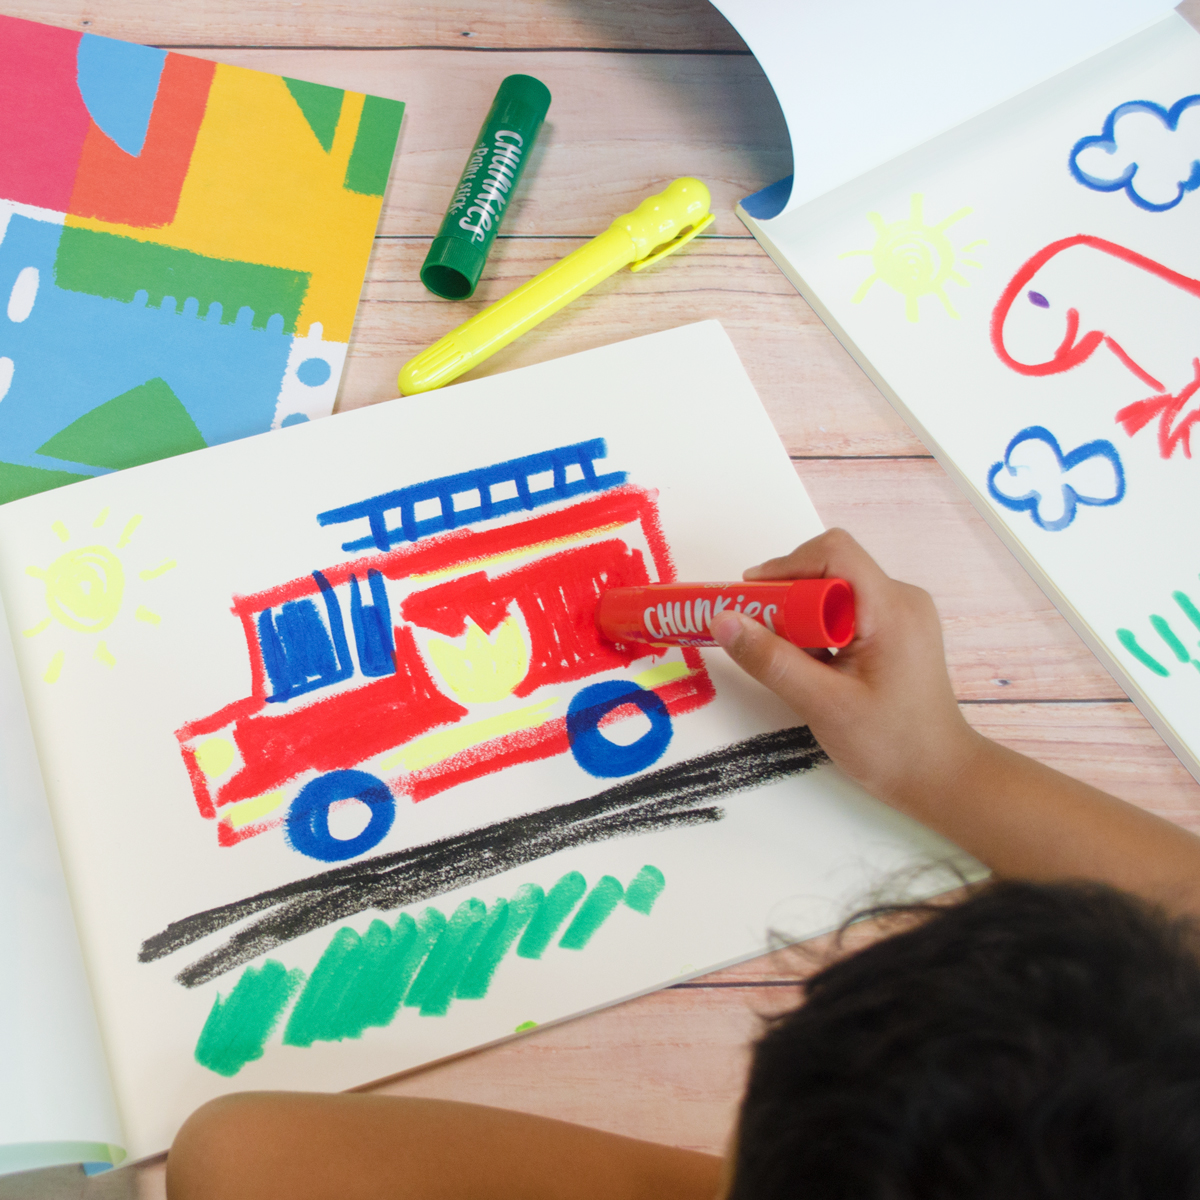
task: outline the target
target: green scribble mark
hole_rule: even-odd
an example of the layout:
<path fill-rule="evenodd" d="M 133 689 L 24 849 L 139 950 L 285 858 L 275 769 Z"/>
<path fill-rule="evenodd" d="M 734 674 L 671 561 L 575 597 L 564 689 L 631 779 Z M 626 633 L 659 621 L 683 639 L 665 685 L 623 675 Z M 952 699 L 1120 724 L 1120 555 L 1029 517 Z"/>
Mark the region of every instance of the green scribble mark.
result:
<path fill-rule="evenodd" d="M 665 877 L 657 867 L 648 864 L 643 866 L 625 890 L 624 902 L 626 906 L 644 915 L 649 915 L 655 902 L 665 886 Z"/>
<path fill-rule="evenodd" d="M 478 945 L 457 985 L 456 996 L 460 999 L 482 999 L 488 991 L 496 969 L 516 939 L 526 927 L 544 900 L 543 889 L 535 884 L 521 885 L 510 901 L 498 900 L 489 913 Z"/>
<path fill-rule="evenodd" d="M 206 447 L 205 441 L 183 404 L 164 380 L 154 378 L 91 410 L 59 432 L 37 449 L 38 453 L 65 460 L 102 468 L 123 469 Z"/>
<path fill-rule="evenodd" d="M 538 1023 L 534 1021 L 530 1020 L 521 1023 L 515 1027 L 514 1032 L 519 1033 L 531 1030 L 538 1027 Z"/>
<path fill-rule="evenodd" d="M 0 504 L 63 486 L 91 477 L 62 471 L 30 467 L 0 461 Z"/>
<path fill-rule="evenodd" d="M 421 1016 L 446 1016 L 459 981 L 483 935 L 487 908 L 481 901 L 473 898 L 461 902 L 430 952 L 404 1000 L 404 1006 L 418 1008 Z"/>
<path fill-rule="evenodd" d="M 148 295 L 147 304 L 157 308 L 165 297 L 174 297 L 180 309 L 189 297 L 198 300 L 201 312 L 212 319 L 207 310 L 214 301 L 220 304 L 220 322 L 232 325 L 243 307 L 253 309 L 252 327 L 263 329 L 274 314 L 283 316 L 284 332 L 293 333 L 311 277 L 307 272 L 205 256 L 184 249 L 145 242 L 115 234 L 67 226 L 62 231 L 55 266 L 55 281 L 61 289 L 132 303 L 140 291 Z"/>
<path fill-rule="evenodd" d="M 1196 628 L 1200 630 L 1200 612 L 1187 594 L 1181 591 L 1174 591 L 1172 595 L 1174 600 L 1189 620 Z"/>
<path fill-rule="evenodd" d="M 344 98 L 344 90 L 323 85 L 283 77 L 283 81 L 299 107 L 316 138 L 327 154 L 331 150 Z"/>
<path fill-rule="evenodd" d="M 266 960 L 260 968 L 246 967 L 227 1000 L 217 996 L 197 1042 L 194 1055 L 199 1064 L 223 1076 L 232 1077 L 246 1064 L 262 1057 L 264 1045 L 290 999 L 303 981 L 303 973 L 297 969 L 289 971 L 276 960 Z"/>
<path fill-rule="evenodd" d="M 1169 676 L 1170 672 L 1139 645 L 1132 631 L 1124 628 L 1119 628 L 1116 632 L 1118 639 L 1124 648 L 1146 667 L 1156 674 L 1163 677 Z"/>
<path fill-rule="evenodd" d="M 1150 619 L 1151 625 L 1172 651 L 1178 661 L 1187 663 L 1190 659 L 1190 653 L 1173 631 L 1166 620 L 1158 614 L 1151 614 Z"/>
<path fill-rule="evenodd" d="M 387 1026 L 395 1016 L 412 979 L 445 925 L 445 919 L 439 911 L 428 908 L 417 921 L 403 913 L 392 928 L 379 919 L 372 922 L 364 936 L 347 927 L 336 932 L 295 1005 L 284 1032 L 283 1041 L 286 1045 L 309 1046 L 315 1041 L 333 1041 L 360 1037 L 366 1028 Z"/>
<path fill-rule="evenodd" d="M 344 188 L 357 193 L 372 196 L 382 196 L 386 188 L 405 106 L 399 102 L 370 95 L 366 95 L 354 145 L 344 179 Z"/>
<path fill-rule="evenodd" d="M 583 896 L 587 888 L 585 878 L 578 872 L 572 871 L 561 877 L 549 891 L 528 925 L 518 945 L 516 953 L 520 957 L 539 960 L 559 927 Z"/>
<path fill-rule="evenodd" d="M 612 876 L 606 874 L 592 888 L 559 942 L 560 947 L 573 950 L 582 950 L 620 903 L 625 892 L 619 881 Z"/>

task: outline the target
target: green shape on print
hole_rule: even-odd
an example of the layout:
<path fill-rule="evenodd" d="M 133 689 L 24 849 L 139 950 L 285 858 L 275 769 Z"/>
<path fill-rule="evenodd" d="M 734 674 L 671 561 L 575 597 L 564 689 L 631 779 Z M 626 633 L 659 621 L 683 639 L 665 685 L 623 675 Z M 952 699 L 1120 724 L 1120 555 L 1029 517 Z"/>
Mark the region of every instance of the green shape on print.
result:
<path fill-rule="evenodd" d="M 114 469 L 122 469 L 204 448 L 206 443 L 185 407 L 164 380 L 156 378 L 134 388 L 86 413 L 38 448 L 38 453 L 67 461 Z"/>
<path fill-rule="evenodd" d="M 404 111 L 404 103 L 367 94 L 365 98 L 353 149 L 347 167 L 344 183 L 346 189 L 360 194 L 382 197 L 386 188 Z"/>
<path fill-rule="evenodd" d="M 587 887 L 585 878 L 579 872 L 573 871 L 562 876 L 548 892 L 526 929 L 517 947 L 517 955 L 524 958 L 539 959 L 562 923 L 583 896 Z"/>
<path fill-rule="evenodd" d="M 283 77 L 284 82 L 323 149 L 328 153 L 331 149 L 344 99 L 344 90 L 324 85 Z"/>
<path fill-rule="evenodd" d="M 417 1007 L 421 1016 L 444 1016 L 448 1011 L 460 979 L 484 934 L 487 914 L 486 905 L 473 898 L 463 901 L 457 908 L 433 947 L 404 1000 L 405 1007 Z"/>
<path fill-rule="evenodd" d="M 232 1077 L 246 1064 L 262 1057 L 265 1044 L 286 1006 L 305 977 L 299 969 L 288 971 L 280 962 L 267 959 L 260 968 L 246 967 L 227 1000 L 217 996 L 197 1042 L 194 1055 L 198 1064 L 223 1076 Z"/>
<path fill-rule="evenodd" d="M 4 462 L 0 462 L 0 504 L 70 484 L 91 477 L 63 471 L 43 469 Z"/>
<path fill-rule="evenodd" d="M 625 890 L 624 901 L 626 906 L 644 915 L 649 915 L 655 902 L 665 886 L 665 877 L 657 867 L 649 864 L 643 866 Z"/>
<path fill-rule="evenodd" d="M 565 949 L 582 950 L 620 903 L 624 894 L 624 889 L 618 880 L 610 875 L 605 875 L 593 886 L 558 944 Z"/>
<path fill-rule="evenodd" d="M 173 297 L 179 309 L 190 299 L 198 301 L 197 315 L 226 324 L 235 324 L 242 309 L 252 309 L 251 327 L 265 329 L 272 315 L 281 315 L 285 332 L 293 334 L 310 280 L 309 272 L 210 257 L 187 250 L 89 229 L 66 226 L 62 231 L 55 263 L 55 283 L 61 289 L 132 303 L 140 291 L 146 295 L 146 305 L 157 308 L 166 297 Z M 211 309 L 213 302 L 220 305 L 219 314 Z"/>
<path fill-rule="evenodd" d="M 479 944 L 459 980 L 455 996 L 460 999 L 481 999 L 486 995 L 496 969 L 516 939 L 526 927 L 544 899 L 543 889 L 536 884 L 525 884 L 519 888 L 510 901 L 498 900 L 488 914 Z"/>

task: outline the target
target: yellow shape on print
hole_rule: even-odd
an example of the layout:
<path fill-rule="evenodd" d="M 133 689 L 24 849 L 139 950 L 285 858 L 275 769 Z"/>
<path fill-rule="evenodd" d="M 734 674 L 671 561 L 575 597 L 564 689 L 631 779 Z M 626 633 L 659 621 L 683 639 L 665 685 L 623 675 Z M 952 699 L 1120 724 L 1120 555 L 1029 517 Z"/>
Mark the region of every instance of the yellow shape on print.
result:
<path fill-rule="evenodd" d="M 52 621 L 51 617 L 46 617 L 34 626 L 23 631 L 23 636 L 27 638 L 31 638 L 45 631 L 51 625 Z"/>
<path fill-rule="evenodd" d="M 166 560 L 161 564 L 154 568 L 148 568 L 139 572 L 139 576 L 142 580 L 147 581 L 152 580 L 158 577 L 177 566 L 176 560 Z"/>
<path fill-rule="evenodd" d="M 882 282 L 905 297 L 905 314 L 911 323 L 919 320 L 918 300 L 927 295 L 937 296 L 952 319 L 959 318 L 943 288 L 949 280 L 966 287 L 969 281 L 956 271 L 956 265 L 980 266 L 978 262 L 964 258 L 956 260 L 957 251 L 944 231 L 973 211 L 970 207 L 961 208 L 935 225 L 925 225 L 922 194 L 914 193 L 910 199 L 909 217 L 891 223 L 885 222 L 880 213 L 870 212 L 867 217 L 876 230 L 876 243 L 871 249 L 849 251 L 840 257 L 866 255 L 872 259 L 874 273 L 863 282 L 852 298 L 852 303 L 861 303 L 875 282 Z M 962 248 L 965 252 L 985 242 L 978 239 Z"/>
<path fill-rule="evenodd" d="M 44 570 L 36 567 L 26 567 L 26 574 L 44 581 L 46 602 L 52 617 L 67 628 L 85 632 L 98 632 L 111 624 L 119 611 L 124 591 L 124 573 L 120 561 L 104 546 L 94 545 L 65 552 Z"/>
<path fill-rule="evenodd" d="M 281 77 L 218 63 L 173 222 L 160 228 L 136 228 L 69 215 L 67 225 L 103 230 L 210 256 L 309 272 L 310 282 L 297 325 L 297 334 L 304 336 L 313 322 L 321 324 L 324 339 L 347 343 L 381 206 L 379 197 L 356 194 L 343 186 L 364 103 L 363 94 L 346 91 L 330 151 L 326 153 Z"/>
<path fill-rule="evenodd" d="M 93 522 L 93 528 L 99 528 L 104 525 L 108 517 L 110 510 L 108 507 L 102 509 Z"/>
<path fill-rule="evenodd" d="M 416 739 L 382 761 L 379 768 L 386 771 L 399 766 L 411 772 L 442 761 L 462 751 L 512 732 L 541 725 L 548 719 L 547 713 L 558 702 L 558 698 L 550 698 L 526 707 Z"/>
<path fill-rule="evenodd" d="M 111 669 L 116 664 L 116 659 L 108 649 L 104 640 L 97 643 L 93 656 L 97 661 Z"/>
<path fill-rule="evenodd" d="M 221 811 L 222 818 L 229 820 L 233 828 L 240 828 L 257 820 L 280 807 L 284 800 L 284 792 L 279 790 L 259 797 L 241 802 Z"/>
<path fill-rule="evenodd" d="M 235 748 L 232 742 L 222 737 L 211 737 L 198 744 L 193 751 L 197 764 L 205 775 L 210 778 L 220 776 L 227 772 L 234 762 Z"/>
<path fill-rule="evenodd" d="M 691 669 L 685 662 L 676 661 L 661 664 L 646 670 L 633 677 L 633 681 L 645 689 L 650 689 L 686 677 L 692 673 Z"/>
<path fill-rule="evenodd" d="M 46 683 L 52 684 L 57 681 L 61 672 L 65 657 L 64 651 L 59 650 L 52 657 L 47 670 L 43 678 Z"/>
<path fill-rule="evenodd" d="M 467 702 L 489 702 L 505 699 L 524 677 L 528 669 L 528 651 L 520 627 L 514 617 L 508 615 L 489 639 L 474 621 L 467 619 L 466 640 L 462 649 L 450 642 L 437 638 L 429 638 L 428 650 L 435 666 L 455 695 Z"/>
<path fill-rule="evenodd" d="M 123 548 L 128 544 L 137 528 L 140 524 L 143 518 L 141 514 L 135 514 L 127 522 L 117 542 L 118 549 Z"/>
<path fill-rule="evenodd" d="M 62 521 L 56 521 L 51 525 L 52 530 L 62 543 L 66 543 L 69 539 L 70 535 L 65 525 Z"/>
<path fill-rule="evenodd" d="M 148 624 L 157 625 L 161 623 L 161 616 L 155 613 L 143 605 L 139 605 L 135 612 L 135 619 Z M 145 573 L 141 574 L 145 577 Z"/>

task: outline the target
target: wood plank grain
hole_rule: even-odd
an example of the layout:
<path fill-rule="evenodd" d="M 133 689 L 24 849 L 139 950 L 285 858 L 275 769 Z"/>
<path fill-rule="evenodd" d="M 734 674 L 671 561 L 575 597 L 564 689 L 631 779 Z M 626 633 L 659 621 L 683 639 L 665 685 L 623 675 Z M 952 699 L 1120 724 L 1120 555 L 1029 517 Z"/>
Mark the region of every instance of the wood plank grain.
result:
<path fill-rule="evenodd" d="M 709 185 L 714 195 L 715 233 L 749 237 L 732 209 L 737 200 L 791 171 L 790 148 L 779 104 L 756 61 L 748 55 L 624 54 L 555 51 L 470 54 L 437 50 L 342 51 L 205 49 L 203 57 L 340 87 L 347 87 L 405 101 L 406 113 L 380 230 L 384 234 L 432 236 L 436 231 L 498 84 L 509 73 L 531 73 L 546 83 L 555 98 L 503 227 L 509 236 L 591 236 L 677 176 L 697 175 Z"/>
<path fill-rule="evenodd" d="M 719 318 L 730 335 L 755 386 L 791 455 L 925 455 L 924 446 L 753 239 L 700 238 L 675 256 L 641 273 L 620 272 L 463 377 L 469 380 L 699 320 Z M 377 238 L 343 377 L 339 409 L 345 410 L 396 396 L 395 374 L 405 361 L 474 313 L 574 250 L 583 239 L 501 237 L 495 244 L 477 293 L 470 301 L 453 302 L 436 299 L 422 286 L 417 275 L 429 245 L 425 239 Z"/>
<path fill-rule="evenodd" d="M 432 46 L 472 50 L 534 47 L 745 52 L 745 43 L 707 0 L 561 0 L 553 5 L 540 0 L 508 0 L 502 5 L 481 4 L 470 0 L 438 0 L 436 4 L 390 3 L 385 0 L 358 0 L 302 5 L 290 0 L 209 0 L 201 6 L 141 0 L 11 0 L 4 6 L 7 14 L 116 38 L 167 46 L 279 46 L 380 47 Z"/>

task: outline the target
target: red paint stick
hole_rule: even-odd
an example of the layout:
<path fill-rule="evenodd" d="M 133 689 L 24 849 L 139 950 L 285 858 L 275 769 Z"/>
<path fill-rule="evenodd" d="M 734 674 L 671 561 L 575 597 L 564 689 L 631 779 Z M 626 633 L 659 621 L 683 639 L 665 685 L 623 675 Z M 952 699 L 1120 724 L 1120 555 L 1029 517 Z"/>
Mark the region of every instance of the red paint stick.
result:
<path fill-rule="evenodd" d="M 716 646 L 710 629 L 712 617 L 728 608 L 742 613 L 800 647 L 844 647 L 853 639 L 855 626 L 854 597 L 850 585 L 839 577 L 772 582 L 698 583 L 653 584 L 640 587 L 611 588 L 602 593 L 597 609 L 597 623 L 603 635 L 613 642 L 687 646 Z"/>

